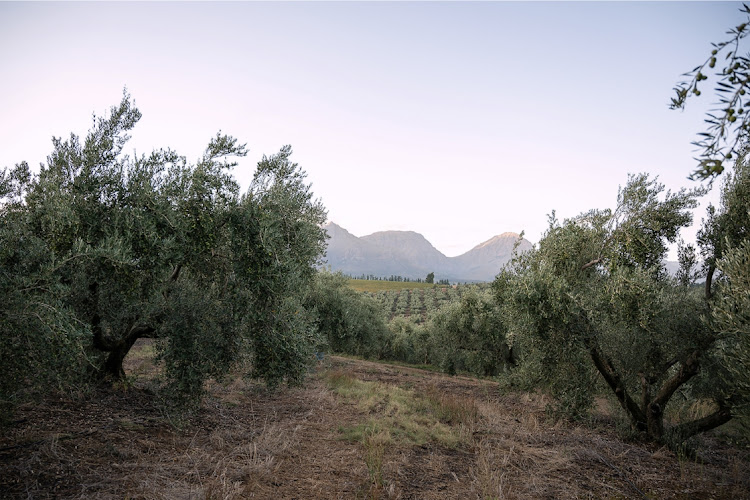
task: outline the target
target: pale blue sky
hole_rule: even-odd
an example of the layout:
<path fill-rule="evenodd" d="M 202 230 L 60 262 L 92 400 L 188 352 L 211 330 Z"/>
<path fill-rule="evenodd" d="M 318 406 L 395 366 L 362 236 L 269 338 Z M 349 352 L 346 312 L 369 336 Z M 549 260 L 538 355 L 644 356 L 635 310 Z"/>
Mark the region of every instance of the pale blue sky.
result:
<path fill-rule="evenodd" d="M 25 160 L 37 166 L 51 150 L 51 136 L 85 135 L 93 113 L 101 114 L 118 102 L 125 85 L 144 115 L 128 148 L 145 154 L 155 147 L 170 147 L 195 160 L 219 129 L 247 142 L 251 153 L 234 173 L 246 187 L 258 159 L 289 143 L 333 220 L 358 236 L 385 229 L 410 229 L 421 233 L 446 255 L 457 255 L 501 232 L 525 230 L 527 238 L 537 243 L 554 208 L 561 219 L 590 209 L 611 207 L 629 172 L 651 171 L 672 190 L 695 185 L 685 177 L 694 169 L 692 141 L 703 126 L 703 113 L 713 102 L 709 91 L 685 112 L 669 111 L 668 103 L 680 75 L 700 63 L 727 29 L 742 21 L 739 2 L 662 2 L 506 2 L 100 3 L 0 3 L 0 168 Z M 692 241 L 695 229 L 684 234 Z"/>

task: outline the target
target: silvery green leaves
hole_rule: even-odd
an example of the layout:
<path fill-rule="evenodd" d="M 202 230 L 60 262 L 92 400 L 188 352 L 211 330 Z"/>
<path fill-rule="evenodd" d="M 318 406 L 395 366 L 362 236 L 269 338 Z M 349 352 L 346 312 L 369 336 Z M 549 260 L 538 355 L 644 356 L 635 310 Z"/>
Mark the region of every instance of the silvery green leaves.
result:
<path fill-rule="evenodd" d="M 122 153 L 129 134 L 141 115 L 127 93 L 106 117 L 97 118 L 85 138 L 53 139 L 53 151 L 37 176 L 31 174 L 25 162 L 0 175 L 0 285 L 8 298 L 0 310 L 0 325 L 15 332 L 0 338 L 0 352 L 16 361 L 14 380 L 23 380 L 31 369 L 39 379 L 62 379 L 62 373 L 83 373 L 82 359 L 96 377 L 124 377 L 123 360 L 135 342 L 142 337 L 160 338 L 160 354 L 166 365 L 166 389 L 182 401 L 196 400 L 207 377 L 220 377 L 241 359 L 253 359 L 252 372 L 272 384 L 300 379 L 314 341 L 312 318 L 299 305 L 315 273 L 315 264 L 323 251 L 325 210 L 312 196 L 301 169 L 289 160 L 290 147 L 258 165 L 263 191 L 256 182 L 244 198 L 230 170 L 247 149 L 234 138 L 220 133 L 211 138 L 204 154 L 193 164 L 169 149 L 133 158 Z M 7 401 L 19 395 L 20 384 L 1 386 L 0 399 Z M 69 346 L 57 354 L 44 346 Z"/>
<path fill-rule="evenodd" d="M 676 241 L 680 229 L 691 222 L 690 212 L 700 191 L 664 192 L 664 186 L 644 175 L 634 175 L 619 193 L 615 210 L 593 210 L 559 223 L 554 217 L 538 248 L 519 258 L 495 280 L 495 292 L 524 363 L 535 365 L 541 381 L 557 398 L 557 410 L 574 417 L 584 415 L 592 401 L 597 379 L 604 382 L 629 419 L 634 430 L 655 441 L 665 441 L 668 432 L 678 440 L 719 425 L 731 418 L 727 410 L 727 401 L 714 393 L 700 391 L 698 386 L 713 374 L 700 363 L 715 354 L 715 332 L 702 323 L 701 317 L 709 310 L 699 291 L 679 284 L 665 273 L 662 264 L 668 242 Z M 709 421 L 683 422 L 670 429 L 665 426 L 665 414 L 676 391 L 690 388 L 692 397 L 715 397 L 718 409 Z M 715 388 L 718 379 L 711 379 Z"/>
<path fill-rule="evenodd" d="M 748 89 L 750 85 L 750 59 L 741 53 L 743 41 L 750 31 L 750 7 L 744 4 L 740 12 L 747 17 L 745 21 L 728 31 L 729 39 L 714 44 L 710 54 L 703 63 L 683 75 L 686 79 L 678 84 L 674 89 L 675 95 L 671 100 L 670 109 L 684 109 L 688 98 L 700 96 L 702 84 L 712 73 L 715 86 L 716 107 L 707 113 L 706 128 L 693 143 L 698 149 L 698 166 L 692 174 L 691 179 L 704 180 L 714 178 L 722 173 L 726 166 L 725 162 L 736 158 L 743 144 L 747 143 L 750 136 Z"/>

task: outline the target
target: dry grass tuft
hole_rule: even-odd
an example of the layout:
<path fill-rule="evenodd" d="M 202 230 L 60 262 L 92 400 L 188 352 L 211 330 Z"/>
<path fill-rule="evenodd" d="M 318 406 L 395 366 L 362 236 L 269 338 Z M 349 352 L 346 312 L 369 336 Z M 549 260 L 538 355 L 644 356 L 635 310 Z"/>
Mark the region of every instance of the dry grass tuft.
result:
<path fill-rule="evenodd" d="M 324 377 L 329 386 L 333 389 L 351 388 L 355 384 L 355 379 L 350 372 L 340 369 L 333 369 L 325 372 Z"/>
<path fill-rule="evenodd" d="M 467 397 L 448 392 L 441 391 L 435 386 L 431 386 L 426 392 L 424 396 L 427 400 L 431 402 L 438 419 L 446 424 L 473 427 L 477 421 L 479 416 L 479 409 L 474 397 Z"/>
<path fill-rule="evenodd" d="M 484 500 L 509 498 L 511 493 L 510 487 L 505 480 L 506 476 L 505 470 L 508 466 L 509 454 L 498 455 L 497 448 L 493 448 L 492 444 L 483 440 L 476 446 L 476 460 L 475 465 L 471 468 L 472 486 L 472 491 L 476 494 L 477 498 Z"/>
<path fill-rule="evenodd" d="M 390 434 L 387 430 L 380 429 L 375 426 L 366 430 L 362 442 L 364 450 L 364 459 L 368 472 L 371 485 L 373 489 L 378 490 L 382 489 L 383 485 L 383 464 L 386 448 L 392 444 L 392 440 Z"/>

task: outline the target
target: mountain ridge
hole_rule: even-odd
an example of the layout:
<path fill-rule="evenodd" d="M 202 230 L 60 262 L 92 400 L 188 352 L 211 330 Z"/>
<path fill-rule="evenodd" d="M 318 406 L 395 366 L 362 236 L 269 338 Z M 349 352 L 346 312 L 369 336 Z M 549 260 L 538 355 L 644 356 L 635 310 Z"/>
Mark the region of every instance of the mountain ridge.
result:
<path fill-rule="evenodd" d="M 477 245 L 465 253 L 455 257 L 448 257 L 438 250 L 422 235 L 414 231 L 380 231 L 361 237 L 355 236 L 334 222 L 329 222 L 323 226 L 329 236 L 328 248 L 325 256 L 326 264 L 333 270 L 354 276 L 369 275 L 384 277 L 395 275 L 412 279 L 425 278 L 429 272 L 435 272 L 435 279 L 445 279 L 456 282 L 475 281 L 491 281 L 511 258 L 517 240 L 521 237 L 517 233 L 505 232 L 497 235 Z M 517 250 L 521 252 L 532 248 L 531 243 L 522 238 Z"/>

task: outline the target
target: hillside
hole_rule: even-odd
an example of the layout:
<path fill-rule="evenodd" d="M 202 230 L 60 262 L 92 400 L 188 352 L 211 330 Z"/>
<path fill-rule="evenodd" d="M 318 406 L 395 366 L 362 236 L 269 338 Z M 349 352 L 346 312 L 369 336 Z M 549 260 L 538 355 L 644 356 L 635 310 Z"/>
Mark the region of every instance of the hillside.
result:
<path fill-rule="evenodd" d="M 438 250 L 420 234 L 412 231 L 384 231 L 361 237 L 356 237 L 343 228 L 331 222 L 324 226 L 330 237 L 326 257 L 326 266 L 330 266 L 332 270 L 355 276 L 372 275 L 385 277 L 393 275 L 403 276 L 412 279 L 425 278 L 428 273 L 435 272 L 435 279 L 446 279 L 459 282 L 470 281 L 491 281 L 511 258 L 514 245 L 519 238 L 519 234 L 507 232 L 496 236 L 478 245 L 471 250 L 457 257 L 447 257 Z M 526 251 L 533 246 L 524 238 L 519 245 L 519 251 Z"/>

